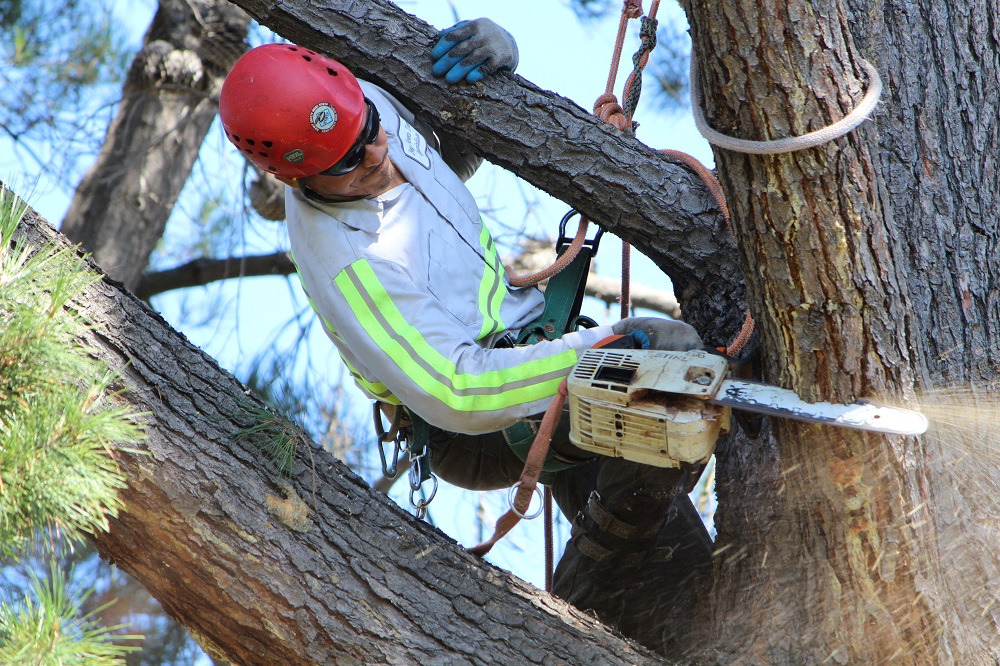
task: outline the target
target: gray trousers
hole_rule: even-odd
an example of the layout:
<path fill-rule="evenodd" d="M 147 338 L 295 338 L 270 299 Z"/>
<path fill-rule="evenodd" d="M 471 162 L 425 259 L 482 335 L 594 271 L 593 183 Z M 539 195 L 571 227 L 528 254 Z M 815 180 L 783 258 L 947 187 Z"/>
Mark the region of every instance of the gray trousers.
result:
<path fill-rule="evenodd" d="M 509 488 L 518 481 L 525 463 L 513 453 L 501 431 L 476 435 L 459 434 L 445 431 L 431 426 L 429 440 L 431 470 L 441 479 L 453 485 L 470 490 L 492 490 Z M 553 474 L 550 486 L 554 500 L 568 520 L 572 521 L 586 503 L 591 492 L 597 489 L 599 460 L 572 445 L 568 437 L 569 430 L 568 419 L 563 417 L 553 436 L 551 448 L 564 458 L 579 459 L 582 463 Z"/>

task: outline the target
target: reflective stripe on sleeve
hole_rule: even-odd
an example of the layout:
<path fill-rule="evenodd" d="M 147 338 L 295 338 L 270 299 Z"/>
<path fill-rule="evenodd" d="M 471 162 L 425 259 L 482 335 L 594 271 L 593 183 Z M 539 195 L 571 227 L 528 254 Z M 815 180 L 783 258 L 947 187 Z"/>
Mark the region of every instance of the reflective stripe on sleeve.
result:
<path fill-rule="evenodd" d="M 376 400 L 380 400 L 387 403 L 397 405 L 401 403 L 383 383 L 370 381 L 365 378 L 355 370 L 353 366 L 341 355 L 342 360 L 352 376 L 357 386 L 369 397 Z"/>
<path fill-rule="evenodd" d="M 380 349 L 422 390 L 456 411 L 486 411 L 497 410 L 550 397 L 556 393 L 559 383 L 576 363 L 577 355 L 573 348 L 551 356 L 532 360 L 506 369 L 489 371 L 479 374 L 459 373 L 454 363 L 432 347 L 397 308 L 380 282 L 368 261 L 362 259 L 345 268 L 334 280 L 360 324 Z"/>
<path fill-rule="evenodd" d="M 479 334 L 476 339 L 481 340 L 505 328 L 500 314 L 503 301 L 507 293 L 506 286 L 503 280 L 502 267 L 499 260 L 496 247 L 486 225 L 482 224 L 480 242 L 484 251 L 485 263 L 478 296 L 478 304 L 483 323 Z"/>
<path fill-rule="evenodd" d="M 368 380 L 364 377 L 340 354 L 342 360 L 360 390 L 373 400 L 380 400 L 387 403 L 397 405 L 402 404 L 383 383 Z M 334 328 L 319 311 L 309 294 L 301 275 L 298 271 L 298 266 L 293 255 L 289 253 L 296 268 L 297 274 L 301 286 L 309 304 L 329 334 L 338 340 L 343 341 Z"/>

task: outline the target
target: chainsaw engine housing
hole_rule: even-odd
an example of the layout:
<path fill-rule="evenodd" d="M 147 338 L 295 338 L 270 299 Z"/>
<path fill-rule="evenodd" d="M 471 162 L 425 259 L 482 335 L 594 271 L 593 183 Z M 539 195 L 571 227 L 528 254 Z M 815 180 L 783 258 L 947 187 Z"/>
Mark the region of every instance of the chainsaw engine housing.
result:
<path fill-rule="evenodd" d="M 568 397 L 571 422 L 570 440 L 578 447 L 591 452 L 661 467 L 680 467 L 686 463 L 706 463 L 713 453 L 718 436 L 730 428 L 730 408 L 708 404 L 705 400 L 716 393 L 728 369 L 727 359 L 701 351 L 681 352 L 597 348 L 585 351 L 567 379 Z"/>

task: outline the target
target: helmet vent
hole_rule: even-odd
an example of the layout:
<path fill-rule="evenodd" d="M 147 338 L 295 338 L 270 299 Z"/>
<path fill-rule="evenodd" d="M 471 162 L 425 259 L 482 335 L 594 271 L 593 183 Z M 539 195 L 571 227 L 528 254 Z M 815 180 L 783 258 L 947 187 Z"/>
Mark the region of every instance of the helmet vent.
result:
<path fill-rule="evenodd" d="M 327 67 L 328 74 L 332 76 L 339 76 L 339 74 L 335 69 Z"/>
<path fill-rule="evenodd" d="M 271 141 L 266 140 L 261 142 L 265 146 L 263 147 L 269 148 L 273 147 L 273 143 L 272 141 Z"/>
<path fill-rule="evenodd" d="M 255 141 L 251 139 L 247 139 L 246 141 L 248 145 L 253 146 L 255 145 Z"/>

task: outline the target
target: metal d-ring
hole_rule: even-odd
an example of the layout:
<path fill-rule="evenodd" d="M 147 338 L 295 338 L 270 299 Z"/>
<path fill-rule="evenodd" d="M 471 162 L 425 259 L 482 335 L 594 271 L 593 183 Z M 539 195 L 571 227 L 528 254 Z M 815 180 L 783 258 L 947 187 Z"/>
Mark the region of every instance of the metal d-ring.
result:
<path fill-rule="evenodd" d="M 520 512 L 515 505 L 515 495 L 518 488 L 522 485 L 522 481 L 518 481 L 508 490 L 508 501 L 512 510 L 520 519 L 531 520 L 540 516 L 544 509 L 544 497 L 540 488 L 536 485 L 533 489 L 533 494 L 538 493 L 540 500 L 539 508 L 535 513 L 526 515 Z"/>

